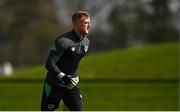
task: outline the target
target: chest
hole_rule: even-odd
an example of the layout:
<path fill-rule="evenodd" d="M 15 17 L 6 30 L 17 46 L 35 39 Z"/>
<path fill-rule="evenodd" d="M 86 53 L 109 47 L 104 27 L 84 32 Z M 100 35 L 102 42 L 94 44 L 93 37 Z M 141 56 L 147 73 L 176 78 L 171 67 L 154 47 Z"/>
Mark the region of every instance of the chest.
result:
<path fill-rule="evenodd" d="M 84 56 L 84 54 L 85 56 L 88 51 L 88 45 L 84 43 L 80 42 L 78 43 L 74 43 L 72 44 L 67 48 L 65 53 L 67 54 L 65 55 L 71 58 L 80 58 Z"/>

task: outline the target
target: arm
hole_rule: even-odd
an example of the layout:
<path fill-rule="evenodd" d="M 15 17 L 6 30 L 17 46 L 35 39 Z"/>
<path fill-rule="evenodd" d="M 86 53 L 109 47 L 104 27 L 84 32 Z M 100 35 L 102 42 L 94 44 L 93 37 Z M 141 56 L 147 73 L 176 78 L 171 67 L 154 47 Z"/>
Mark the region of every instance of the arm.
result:
<path fill-rule="evenodd" d="M 57 76 L 61 73 L 61 72 L 57 66 L 56 64 L 61 57 L 65 49 L 65 47 L 63 41 L 59 40 L 61 41 L 56 40 L 55 41 L 52 47 L 46 62 L 45 66 L 48 71 L 53 74 Z"/>
<path fill-rule="evenodd" d="M 61 72 L 57 66 L 56 63 L 60 58 L 60 57 L 56 52 L 52 51 L 50 51 L 48 58 L 46 62 L 45 68 L 46 66 L 46 68 L 50 73 L 57 74 L 57 75 Z"/>

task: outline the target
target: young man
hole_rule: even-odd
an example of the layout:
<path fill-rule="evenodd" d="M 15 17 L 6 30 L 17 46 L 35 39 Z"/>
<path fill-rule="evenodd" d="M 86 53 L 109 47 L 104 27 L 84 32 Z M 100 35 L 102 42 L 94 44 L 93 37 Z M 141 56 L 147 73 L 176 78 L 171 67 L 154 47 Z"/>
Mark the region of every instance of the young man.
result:
<path fill-rule="evenodd" d="M 44 111 L 52 111 L 58 108 L 58 105 L 62 99 L 64 103 L 70 111 L 82 111 L 82 97 L 80 94 L 79 87 L 78 89 L 77 85 L 79 81 L 78 74 L 78 69 L 79 63 L 82 57 L 86 54 L 88 50 L 89 42 L 88 38 L 85 36 L 89 33 L 90 25 L 91 27 L 90 20 L 90 15 L 86 12 L 82 11 L 78 11 L 72 15 L 73 30 L 69 32 L 63 34 L 56 39 L 52 47 L 47 60 L 46 65 L 46 69 L 48 70 L 47 75 L 45 79 L 43 92 L 41 104 L 41 110 Z"/>

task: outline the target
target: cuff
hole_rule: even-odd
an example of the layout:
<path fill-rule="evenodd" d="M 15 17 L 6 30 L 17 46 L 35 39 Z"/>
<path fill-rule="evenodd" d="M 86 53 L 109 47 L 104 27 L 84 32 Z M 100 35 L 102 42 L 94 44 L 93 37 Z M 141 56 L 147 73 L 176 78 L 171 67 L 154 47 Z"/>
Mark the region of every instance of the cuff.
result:
<path fill-rule="evenodd" d="M 61 79 L 65 74 L 66 73 L 60 72 L 58 75 L 59 78 Z"/>

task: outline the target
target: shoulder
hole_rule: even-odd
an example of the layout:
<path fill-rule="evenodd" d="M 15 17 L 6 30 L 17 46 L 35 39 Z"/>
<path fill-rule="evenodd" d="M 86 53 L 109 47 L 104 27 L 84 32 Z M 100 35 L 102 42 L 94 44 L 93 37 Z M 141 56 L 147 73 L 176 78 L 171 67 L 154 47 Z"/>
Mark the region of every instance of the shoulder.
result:
<path fill-rule="evenodd" d="M 61 35 L 57 38 L 56 38 L 55 42 L 57 42 L 55 43 L 63 47 L 67 48 L 72 42 L 71 37 L 70 39 L 71 35 L 68 31 L 67 33 L 65 33 Z"/>
<path fill-rule="evenodd" d="M 87 45 L 89 45 L 90 42 L 88 38 L 86 37 L 84 37 L 83 42 L 84 43 Z"/>

